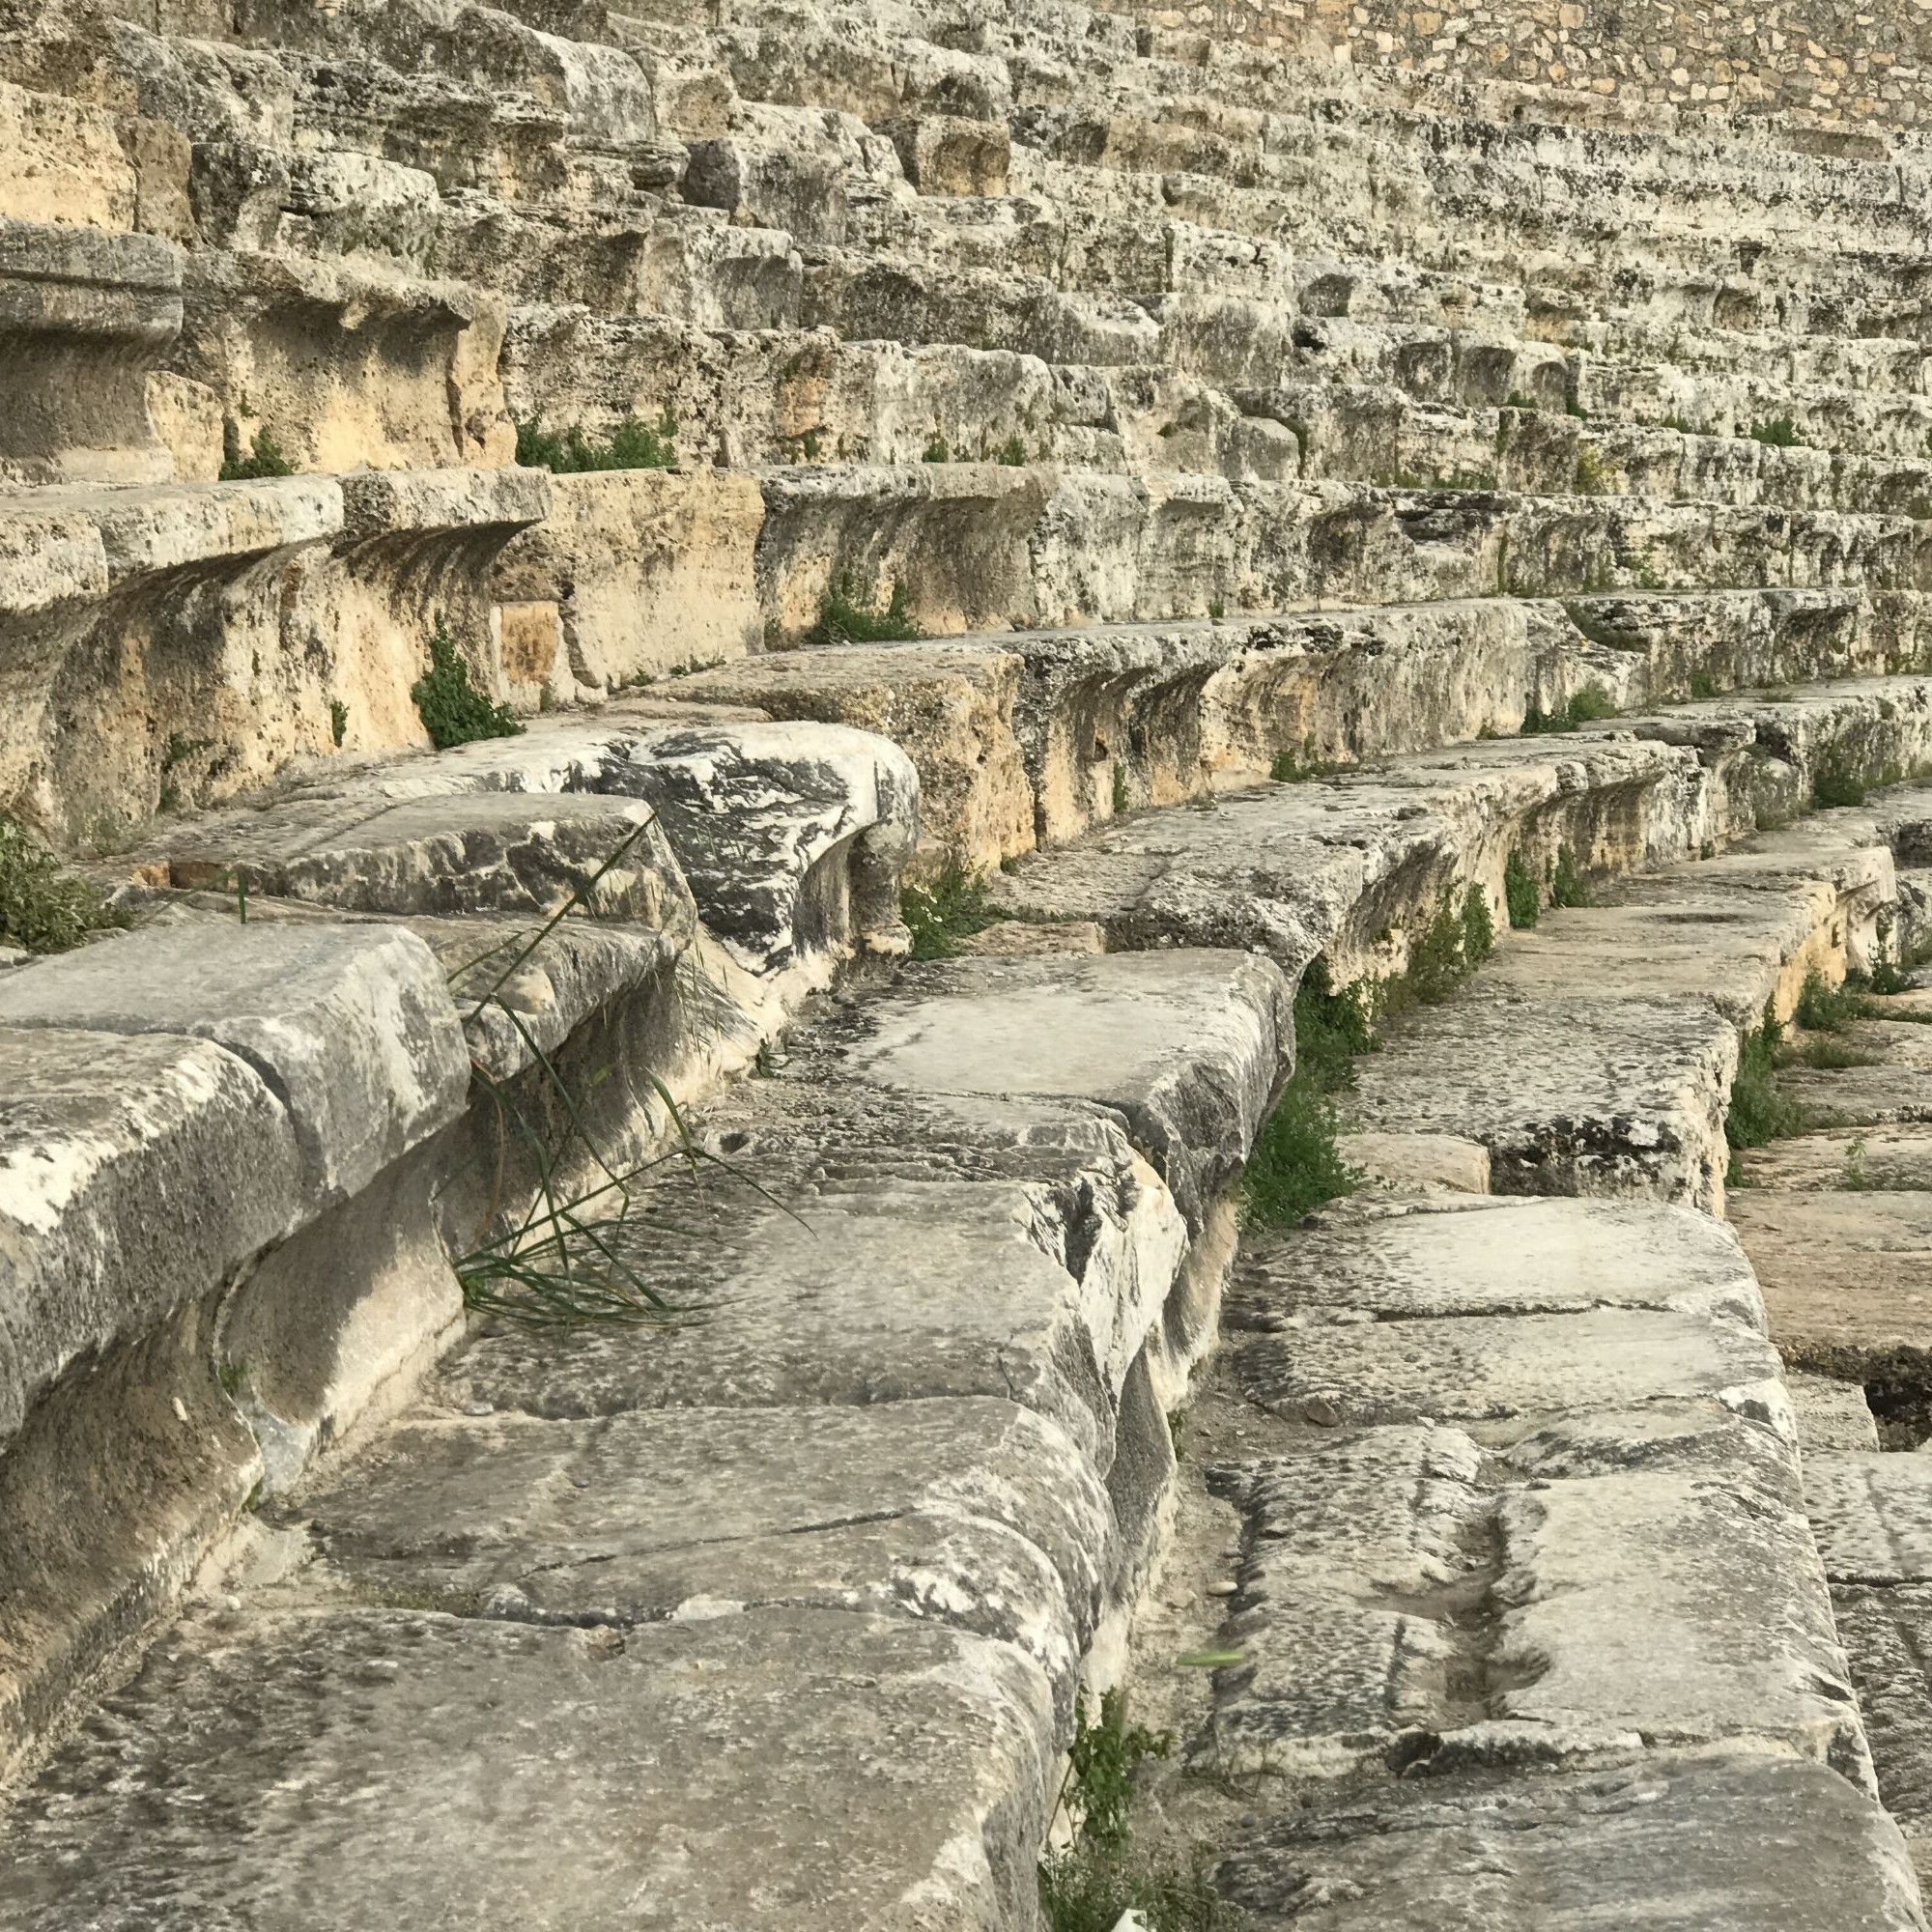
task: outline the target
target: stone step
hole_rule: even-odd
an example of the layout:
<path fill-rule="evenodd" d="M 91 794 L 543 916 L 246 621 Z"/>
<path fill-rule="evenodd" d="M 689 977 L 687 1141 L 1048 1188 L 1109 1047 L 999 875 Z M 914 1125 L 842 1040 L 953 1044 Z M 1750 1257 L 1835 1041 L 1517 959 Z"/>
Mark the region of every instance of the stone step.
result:
<path fill-rule="evenodd" d="M 910 839 L 917 780 L 891 747 L 849 731 L 780 724 L 651 734 L 559 721 L 524 738 L 368 772 L 276 808 L 209 820 L 130 864 L 179 890 L 128 895 L 136 929 L 0 973 L 9 1098 L 0 1207 L 0 1320 L 11 1339 L 0 1397 L 0 1515 L 14 1528 L 0 1557 L 0 1587 L 16 1610 L 0 1644 L 0 1759 L 13 1760 L 168 1608 L 250 1496 L 288 1491 L 313 1457 L 381 1424 L 463 1326 L 463 1295 L 449 1262 L 524 1212 L 540 1179 L 536 1157 L 505 1129 L 560 1106 L 608 1166 L 652 1160 L 676 1126 L 669 1109 L 749 1064 L 803 999 L 872 938 L 901 947 L 895 880 Z M 552 1157 L 552 1187 L 591 1187 L 596 1165 L 567 1137 Z M 585 895 L 581 915 L 532 946 L 545 916 L 570 892 Z M 180 1226 L 156 1205 L 192 1196 L 203 1205 Z M 705 845 L 705 827 L 725 832 L 730 857 Z M 694 879 L 715 929 L 694 916 Z M 1151 1193 L 1136 1227 L 1160 1217 Z"/>
<path fill-rule="evenodd" d="M 1243 955 L 1174 954 L 927 968 L 797 1037 L 783 1076 L 750 1084 L 698 1129 L 758 1175 L 758 1189 L 723 1176 L 663 1199 L 638 1236 L 652 1275 L 703 1320 L 549 1336 L 486 1323 L 368 1456 L 270 1505 L 228 1553 L 215 1599 L 179 1628 L 89 1735 L 127 1769 L 119 1785 L 205 1780 L 235 1710 L 231 1672 L 256 1686 L 250 1785 L 271 1758 L 316 1785 L 325 1824 L 307 1850 L 275 1832 L 277 1870 L 296 1875 L 312 1923 L 356 1923 L 363 1883 L 323 1848 L 369 1824 L 344 1809 L 343 1748 L 362 1748 L 401 1799 L 382 1815 L 420 1821 L 459 1734 L 438 1728 L 454 1685 L 488 1681 L 543 1734 L 576 1728 L 579 1706 L 652 1729 L 654 1773 L 686 1788 L 684 1754 L 708 1762 L 701 1812 L 742 1851 L 736 1825 L 808 1776 L 824 1803 L 808 1816 L 802 1788 L 779 1807 L 808 1853 L 769 1885 L 725 1851 L 605 1836 L 582 1900 L 595 1913 L 640 1882 L 743 1923 L 900 1923 L 909 1885 L 926 1920 L 1021 1926 L 1034 1912 L 1033 1862 L 1083 1652 L 1119 1634 L 1151 1555 L 1171 1453 L 1156 1380 L 1184 1375 L 1226 1248 L 1225 1211 L 1214 1204 L 1276 1084 L 1288 989 L 1275 969 Z M 205 1913 L 262 1890 L 253 1850 L 203 1868 L 199 1807 L 149 1824 L 111 1803 L 84 1826 L 101 1862 L 50 1898 L 48 1873 L 70 1863 L 64 1784 L 96 1776 L 76 1751 L 55 1756 L 10 1817 L 0 1893 L 25 1924 L 71 1907 L 77 1882 L 110 1918 L 136 1892 Z M 555 1878 L 528 1862 L 522 1832 L 487 1832 L 462 1854 L 488 1868 L 460 1897 L 419 1864 L 384 1881 L 435 1914 L 514 1894 L 541 1913 Z M 742 1737 L 746 1697 L 783 1707 L 784 1752 L 714 1753 L 721 1728 Z M 370 1660 L 380 1649 L 417 1693 L 367 1704 Z M 329 1744 L 296 1708 L 315 1696 L 346 1728 Z M 692 1460 L 692 1484 L 666 1484 L 657 1438 Z M 500 1781 L 525 1759 L 469 1732 Z M 141 1873 L 108 1847 L 127 1830 L 143 1833 Z M 403 1860 L 417 1823 L 364 1867 Z M 979 1050 L 993 1028 L 1003 1039 L 994 1078 Z M 877 1795 L 870 1812 L 845 1787 L 855 1774 Z M 909 1722 L 922 1734 L 911 1754 L 892 1740 Z M 565 1777 L 587 1808 L 601 1788 Z"/>
<path fill-rule="evenodd" d="M 426 670 L 429 638 L 440 625 L 491 690 L 500 679 L 504 646 L 489 595 L 488 563 L 506 541 L 545 514 L 549 481 L 541 472 L 504 469 L 317 475 L 113 490 L 62 485 L 0 496 L 0 527 L 9 558 L 0 603 L 12 647 L 7 723 L 0 729 L 0 791 L 67 850 L 116 849 L 161 809 L 214 802 L 270 780 L 298 756 L 426 741 L 410 688 Z"/>

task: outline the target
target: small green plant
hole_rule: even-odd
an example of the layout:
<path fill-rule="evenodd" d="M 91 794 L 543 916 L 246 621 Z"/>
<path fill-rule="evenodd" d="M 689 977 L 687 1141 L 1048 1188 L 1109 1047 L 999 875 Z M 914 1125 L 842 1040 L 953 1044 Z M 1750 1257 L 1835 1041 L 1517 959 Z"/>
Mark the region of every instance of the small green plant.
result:
<path fill-rule="evenodd" d="M 1462 915 L 1462 948 L 1463 969 L 1465 974 L 1474 971 L 1491 957 L 1494 949 L 1494 923 L 1487 894 L 1479 884 L 1471 883 L 1465 891 Z"/>
<path fill-rule="evenodd" d="M 849 575 L 841 574 L 834 578 L 822 597 L 819 615 L 806 639 L 811 644 L 918 640 L 925 635 L 909 613 L 904 583 L 895 581 L 886 609 L 879 611 L 861 602 L 857 585 Z"/>
<path fill-rule="evenodd" d="M 1111 800 L 1112 814 L 1117 817 L 1124 815 L 1130 810 L 1130 799 L 1125 770 L 1122 764 L 1116 760 L 1112 770 Z"/>
<path fill-rule="evenodd" d="M 1759 1025 L 1746 1030 L 1741 1038 L 1738 1067 L 1731 1088 L 1725 1121 L 1725 1137 L 1731 1152 L 1728 1179 L 1737 1185 L 1740 1152 L 1802 1131 L 1805 1123 L 1803 1107 L 1777 1089 L 1775 1071 L 1784 1031 L 1768 1002 Z"/>
<path fill-rule="evenodd" d="M 1137 1911 L 1151 1932 L 1233 1932 L 1236 1919 L 1210 1884 L 1211 1855 L 1204 1850 L 1185 1862 L 1175 1857 L 1078 1843 L 1064 1852 L 1047 1854 L 1038 1866 L 1038 1896 L 1045 1932 L 1114 1932 L 1125 1912 Z"/>
<path fill-rule="evenodd" d="M 1698 433 L 1688 420 L 1678 413 L 1674 412 L 1665 414 L 1662 420 L 1661 427 L 1684 435 L 1693 435 Z"/>
<path fill-rule="evenodd" d="M 1752 422 L 1747 433 L 1751 439 L 1770 446 L 1783 448 L 1799 446 L 1803 440 L 1791 416 L 1785 415 Z"/>
<path fill-rule="evenodd" d="M 1354 1084 L 1353 1059 L 1376 1044 L 1365 1003 L 1356 987 L 1333 990 L 1324 961 L 1318 959 L 1304 973 L 1295 998 L 1295 1068 L 1252 1149 L 1242 1183 L 1244 1218 L 1259 1226 L 1292 1226 L 1325 1202 L 1352 1191 L 1360 1178 L 1340 1156 L 1332 1094 Z"/>
<path fill-rule="evenodd" d="M 1844 753 L 1834 750 L 1820 764 L 1813 776 L 1812 802 L 1819 809 L 1863 806 L 1869 787 L 1859 766 Z"/>
<path fill-rule="evenodd" d="M 1520 412 L 1533 412 L 1540 409 L 1540 405 L 1534 400 L 1519 391 L 1512 390 L 1508 395 L 1503 407 Z"/>
<path fill-rule="evenodd" d="M 110 903 L 89 881 L 65 871 L 53 855 L 14 815 L 0 811 L 0 944 L 37 953 L 62 952 L 82 943 L 92 933 L 128 924 L 128 916 Z"/>
<path fill-rule="evenodd" d="M 1209 599 L 1208 606 L 1208 614 L 1210 620 L 1219 621 L 1225 616 L 1226 612 L 1225 601 L 1218 597 Z"/>
<path fill-rule="evenodd" d="M 1016 432 L 995 450 L 994 459 L 997 464 L 1007 467 L 1022 467 L 1029 461 L 1027 451 L 1020 435 Z"/>
<path fill-rule="evenodd" d="M 945 436 L 936 427 L 923 454 L 923 460 L 929 464 L 945 464 L 952 461 L 952 451 Z"/>
<path fill-rule="evenodd" d="M 1580 420 L 1588 420 L 1591 412 L 1580 401 L 1574 388 L 1566 397 L 1565 410 L 1568 414 Z"/>
<path fill-rule="evenodd" d="M 295 473 L 294 466 L 288 461 L 266 427 L 257 431 L 250 449 L 244 451 L 239 428 L 232 419 L 225 419 L 223 427 L 223 459 L 218 474 L 222 481 L 248 480 L 289 476 Z"/>
<path fill-rule="evenodd" d="M 959 940 L 993 924 L 1000 916 L 985 904 L 986 884 L 956 865 L 947 867 L 929 886 L 908 885 L 901 892 L 900 917 L 913 936 L 912 957 L 917 960 L 933 960 L 955 956 Z"/>
<path fill-rule="evenodd" d="M 493 703 L 471 684 L 469 668 L 440 618 L 429 641 L 430 669 L 411 687 L 411 696 L 436 749 L 444 750 L 479 740 L 522 734 L 525 727 L 504 705 Z"/>
<path fill-rule="evenodd" d="M 1868 1191 L 1873 1184 L 1866 1168 L 1866 1142 L 1861 1136 L 1849 1143 L 1839 1184 L 1844 1191 Z"/>
<path fill-rule="evenodd" d="M 1574 852 L 1568 844 L 1560 844 L 1551 873 L 1549 895 L 1551 905 L 1564 908 L 1587 907 L 1592 900 L 1588 877 L 1577 866 Z"/>
<path fill-rule="evenodd" d="M 1515 929 L 1528 929 L 1535 926 L 1540 916 L 1541 895 L 1538 883 L 1520 847 L 1511 851 L 1506 862 L 1504 879 L 1505 905 L 1510 925 Z"/>
<path fill-rule="evenodd" d="M 667 404 L 654 424 L 628 412 L 609 438 L 600 441 L 586 437 L 581 425 L 573 424 L 559 431 L 547 430 L 540 414 L 517 422 L 516 463 L 559 473 L 674 468 L 677 462 L 675 416 Z"/>
<path fill-rule="evenodd" d="M 1602 687 L 1593 683 L 1586 685 L 1572 695 L 1567 703 L 1548 714 L 1533 700 L 1526 709 L 1520 730 L 1521 735 L 1558 734 L 1573 731 L 1585 724 L 1618 717 L 1618 708 Z"/>
<path fill-rule="evenodd" d="M 1870 1003 L 1862 989 L 1850 980 L 1837 987 L 1830 986 L 1815 969 L 1805 975 L 1794 1011 L 1794 1022 L 1806 1032 L 1838 1033 L 1855 1020 L 1868 1016 Z"/>
<path fill-rule="evenodd" d="M 1575 494 L 1591 497 L 1611 494 L 1612 477 L 1608 467 L 1600 451 L 1591 444 L 1578 448 L 1575 469 L 1574 485 Z"/>
<path fill-rule="evenodd" d="M 338 749 L 344 744 L 350 716 L 348 704 L 340 698 L 330 698 L 329 703 L 331 735 L 333 743 Z"/>
<path fill-rule="evenodd" d="M 1129 1813 L 1133 1796 L 1133 1779 L 1143 1762 L 1169 1757 L 1173 1745 L 1172 1736 L 1128 1723 L 1124 1694 L 1117 1688 L 1102 1694 L 1097 1719 L 1090 1722 L 1084 1690 L 1076 1699 L 1075 1733 L 1058 1803 L 1080 1837 L 1099 1844 L 1120 1845 L 1130 1836 Z"/>
<path fill-rule="evenodd" d="M 1297 783 L 1327 778 L 1343 768 L 1339 763 L 1321 759 L 1316 754 L 1315 740 L 1311 737 L 1304 741 L 1299 754 L 1290 748 L 1276 753 L 1271 761 L 1269 775 L 1271 781 L 1284 783 Z"/>

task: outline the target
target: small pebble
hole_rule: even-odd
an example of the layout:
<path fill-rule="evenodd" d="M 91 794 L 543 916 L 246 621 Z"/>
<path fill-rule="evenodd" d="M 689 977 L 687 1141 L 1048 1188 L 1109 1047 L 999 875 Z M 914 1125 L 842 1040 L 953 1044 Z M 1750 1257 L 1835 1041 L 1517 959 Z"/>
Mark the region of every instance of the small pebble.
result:
<path fill-rule="evenodd" d="M 466 1406 L 464 1414 L 474 1417 L 486 1416 L 494 1413 L 494 1404 L 485 1401 L 471 1403 Z"/>

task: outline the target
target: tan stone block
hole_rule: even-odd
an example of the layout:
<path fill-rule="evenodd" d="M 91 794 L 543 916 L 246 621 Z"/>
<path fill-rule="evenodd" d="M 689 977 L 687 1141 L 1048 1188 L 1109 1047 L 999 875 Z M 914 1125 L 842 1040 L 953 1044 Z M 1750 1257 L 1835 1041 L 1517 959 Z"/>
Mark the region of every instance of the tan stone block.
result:
<path fill-rule="evenodd" d="M 557 606 L 554 602 L 532 601 L 497 605 L 496 614 L 502 673 L 509 685 L 549 685 L 556 666 L 562 637 Z"/>

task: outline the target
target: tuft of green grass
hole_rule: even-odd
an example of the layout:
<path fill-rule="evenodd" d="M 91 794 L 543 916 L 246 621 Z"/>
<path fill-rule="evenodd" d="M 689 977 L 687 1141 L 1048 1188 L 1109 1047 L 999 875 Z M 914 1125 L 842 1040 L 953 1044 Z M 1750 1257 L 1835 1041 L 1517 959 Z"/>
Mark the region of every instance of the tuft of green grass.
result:
<path fill-rule="evenodd" d="M 908 612 L 905 585 L 895 580 L 886 608 L 881 611 L 862 603 L 855 581 L 846 573 L 835 577 L 822 597 L 818 618 L 806 639 L 810 644 L 920 640 L 925 634 Z"/>
<path fill-rule="evenodd" d="M 1840 1033 L 1850 1022 L 1872 1015 L 1867 981 L 1862 984 L 1851 975 L 1837 987 L 1830 986 L 1815 970 L 1807 973 L 1792 1014 L 1797 1025 L 1807 1032 Z"/>
<path fill-rule="evenodd" d="M 1305 740 L 1299 755 L 1292 748 L 1275 753 L 1270 765 L 1269 778 L 1275 782 L 1295 783 L 1319 780 L 1332 775 L 1343 768 L 1340 763 L 1321 759 L 1316 754 L 1315 740 L 1311 737 Z"/>
<path fill-rule="evenodd" d="M 1084 1691 L 1075 1704 L 1075 1733 L 1053 1818 L 1065 1816 L 1073 1834 L 1066 1848 L 1041 1856 L 1037 1870 L 1038 1901 L 1046 1932 L 1114 1932 L 1123 1913 L 1137 1909 L 1152 1932 L 1233 1932 L 1233 1923 L 1214 1891 L 1209 1875 L 1210 1856 L 1204 1847 L 1191 1861 L 1133 1847 L 1131 1819 L 1136 1775 L 1144 1764 L 1172 1754 L 1172 1736 L 1128 1723 L 1123 1694 L 1116 1689 L 1102 1696 L 1097 1719 L 1090 1720 Z"/>
<path fill-rule="evenodd" d="M 1487 894 L 1480 885 L 1472 883 L 1466 888 L 1462 912 L 1462 961 L 1463 974 L 1474 971 L 1489 959 L 1494 949 L 1494 923 Z"/>
<path fill-rule="evenodd" d="M 1016 431 L 994 451 L 994 461 L 1002 467 L 1022 467 L 1028 462 L 1028 453 L 1021 438 Z"/>
<path fill-rule="evenodd" d="M 1841 752 L 1833 751 L 1822 762 L 1813 776 L 1812 796 L 1814 806 L 1820 809 L 1863 806 L 1869 787 L 1860 768 Z"/>
<path fill-rule="evenodd" d="M 668 405 L 653 424 L 628 412 L 608 439 L 599 440 L 586 437 L 581 425 L 573 424 L 557 432 L 547 429 L 540 414 L 517 422 L 516 463 L 560 473 L 675 468 L 678 459 L 675 443 L 676 418 Z"/>
<path fill-rule="evenodd" d="M 1305 970 L 1295 998 L 1295 1068 L 1251 1151 L 1243 1181 L 1243 1210 L 1249 1222 L 1263 1226 L 1293 1225 L 1325 1202 L 1352 1191 L 1360 1177 L 1342 1160 L 1336 1142 L 1336 1119 L 1331 1094 L 1354 1084 L 1353 1059 L 1376 1045 L 1368 1009 L 1359 988 L 1332 989 L 1325 962 L 1318 959 Z"/>
<path fill-rule="evenodd" d="M 952 460 L 952 450 L 943 433 L 935 427 L 933 434 L 923 453 L 923 460 L 929 464 L 947 464 Z"/>
<path fill-rule="evenodd" d="M 51 953 L 72 949 L 94 933 L 129 924 L 128 916 L 109 903 L 91 882 L 65 871 L 53 855 L 14 815 L 0 811 L 0 944 L 37 953 Z"/>
<path fill-rule="evenodd" d="M 1574 494 L 1592 497 L 1611 494 L 1612 477 L 1609 469 L 1601 452 L 1595 446 L 1585 445 L 1578 449 L 1575 468 Z"/>
<path fill-rule="evenodd" d="M 339 698 L 330 698 L 329 705 L 332 742 L 339 749 L 344 742 L 350 716 L 349 708 L 346 702 Z"/>
<path fill-rule="evenodd" d="M 440 618 L 429 641 L 430 669 L 411 687 L 411 696 L 436 749 L 448 749 L 474 741 L 521 734 L 525 727 L 504 705 L 492 703 L 471 682 L 469 668 Z"/>
<path fill-rule="evenodd" d="M 1838 1070 L 1880 1064 L 1879 1057 L 1865 1052 L 1829 1035 L 1810 1037 L 1788 1052 L 1788 1058 L 1780 1064 L 1799 1064 L 1814 1070 Z"/>
<path fill-rule="evenodd" d="M 294 466 L 288 461 L 266 427 L 256 431 L 251 449 L 244 451 L 239 428 L 232 419 L 225 419 L 223 427 L 223 459 L 218 474 L 219 480 L 227 481 L 285 477 L 295 473 Z"/>
<path fill-rule="evenodd" d="M 1618 708 L 1602 687 L 1591 683 L 1573 694 L 1566 705 L 1551 713 L 1546 713 L 1533 701 L 1527 709 L 1520 728 L 1520 736 L 1570 732 L 1587 724 L 1617 718 Z"/>
<path fill-rule="evenodd" d="M 1738 1184 L 1740 1151 L 1800 1133 L 1806 1123 L 1803 1107 L 1776 1087 L 1776 1068 L 1784 1031 L 1768 1003 L 1758 1027 L 1747 1029 L 1741 1037 L 1738 1068 L 1732 1084 L 1725 1121 L 1725 1135 L 1731 1153 L 1728 1182 Z"/>
<path fill-rule="evenodd" d="M 1130 809 L 1130 799 L 1125 768 L 1117 760 L 1112 767 L 1111 783 L 1111 805 L 1112 814 L 1117 817 L 1124 815 Z"/>
<path fill-rule="evenodd" d="M 1751 439 L 1770 446 L 1783 448 L 1800 446 L 1803 440 L 1791 416 L 1786 415 L 1755 421 L 1750 425 L 1748 434 Z"/>
<path fill-rule="evenodd" d="M 916 960 L 933 960 L 956 956 L 959 940 L 993 924 L 1000 916 L 985 904 L 986 883 L 955 865 L 948 867 L 930 886 L 907 885 L 901 893 L 901 918 L 913 936 L 912 957 Z"/>
<path fill-rule="evenodd" d="M 1540 916 L 1540 893 L 1538 884 L 1520 847 L 1511 851 L 1506 862 L 1504 880 L 1505 906 L 1510 925 L 1515 929 L 1529 929 L 1535 926 Z"/>
<path fill-rule="evenodd" d="M 1216 1894 L 1210 1879 L 1212 1856 L 1204 1849 L 1187 1862 L 1172 1856 L 1079 1844 L 1042 1858 L 1038 1869 L 1038 1891 L 1041 1918 L 1047 1932 L 1112 1932 L 1128 1910 L 1138 1911 L 1152 1932 L 1235 1932 L 1236 1915 Z"/>
<path fill-rule="evenodd" d="M 1550 879 L 1550 901 L 1552 905 L 1565 908 L 1585 907 L 1591 903 L 1591 892 L 1587 875 L 1577 867 L 1574 852 L 1567 844 L 1560 844 Z"/>

